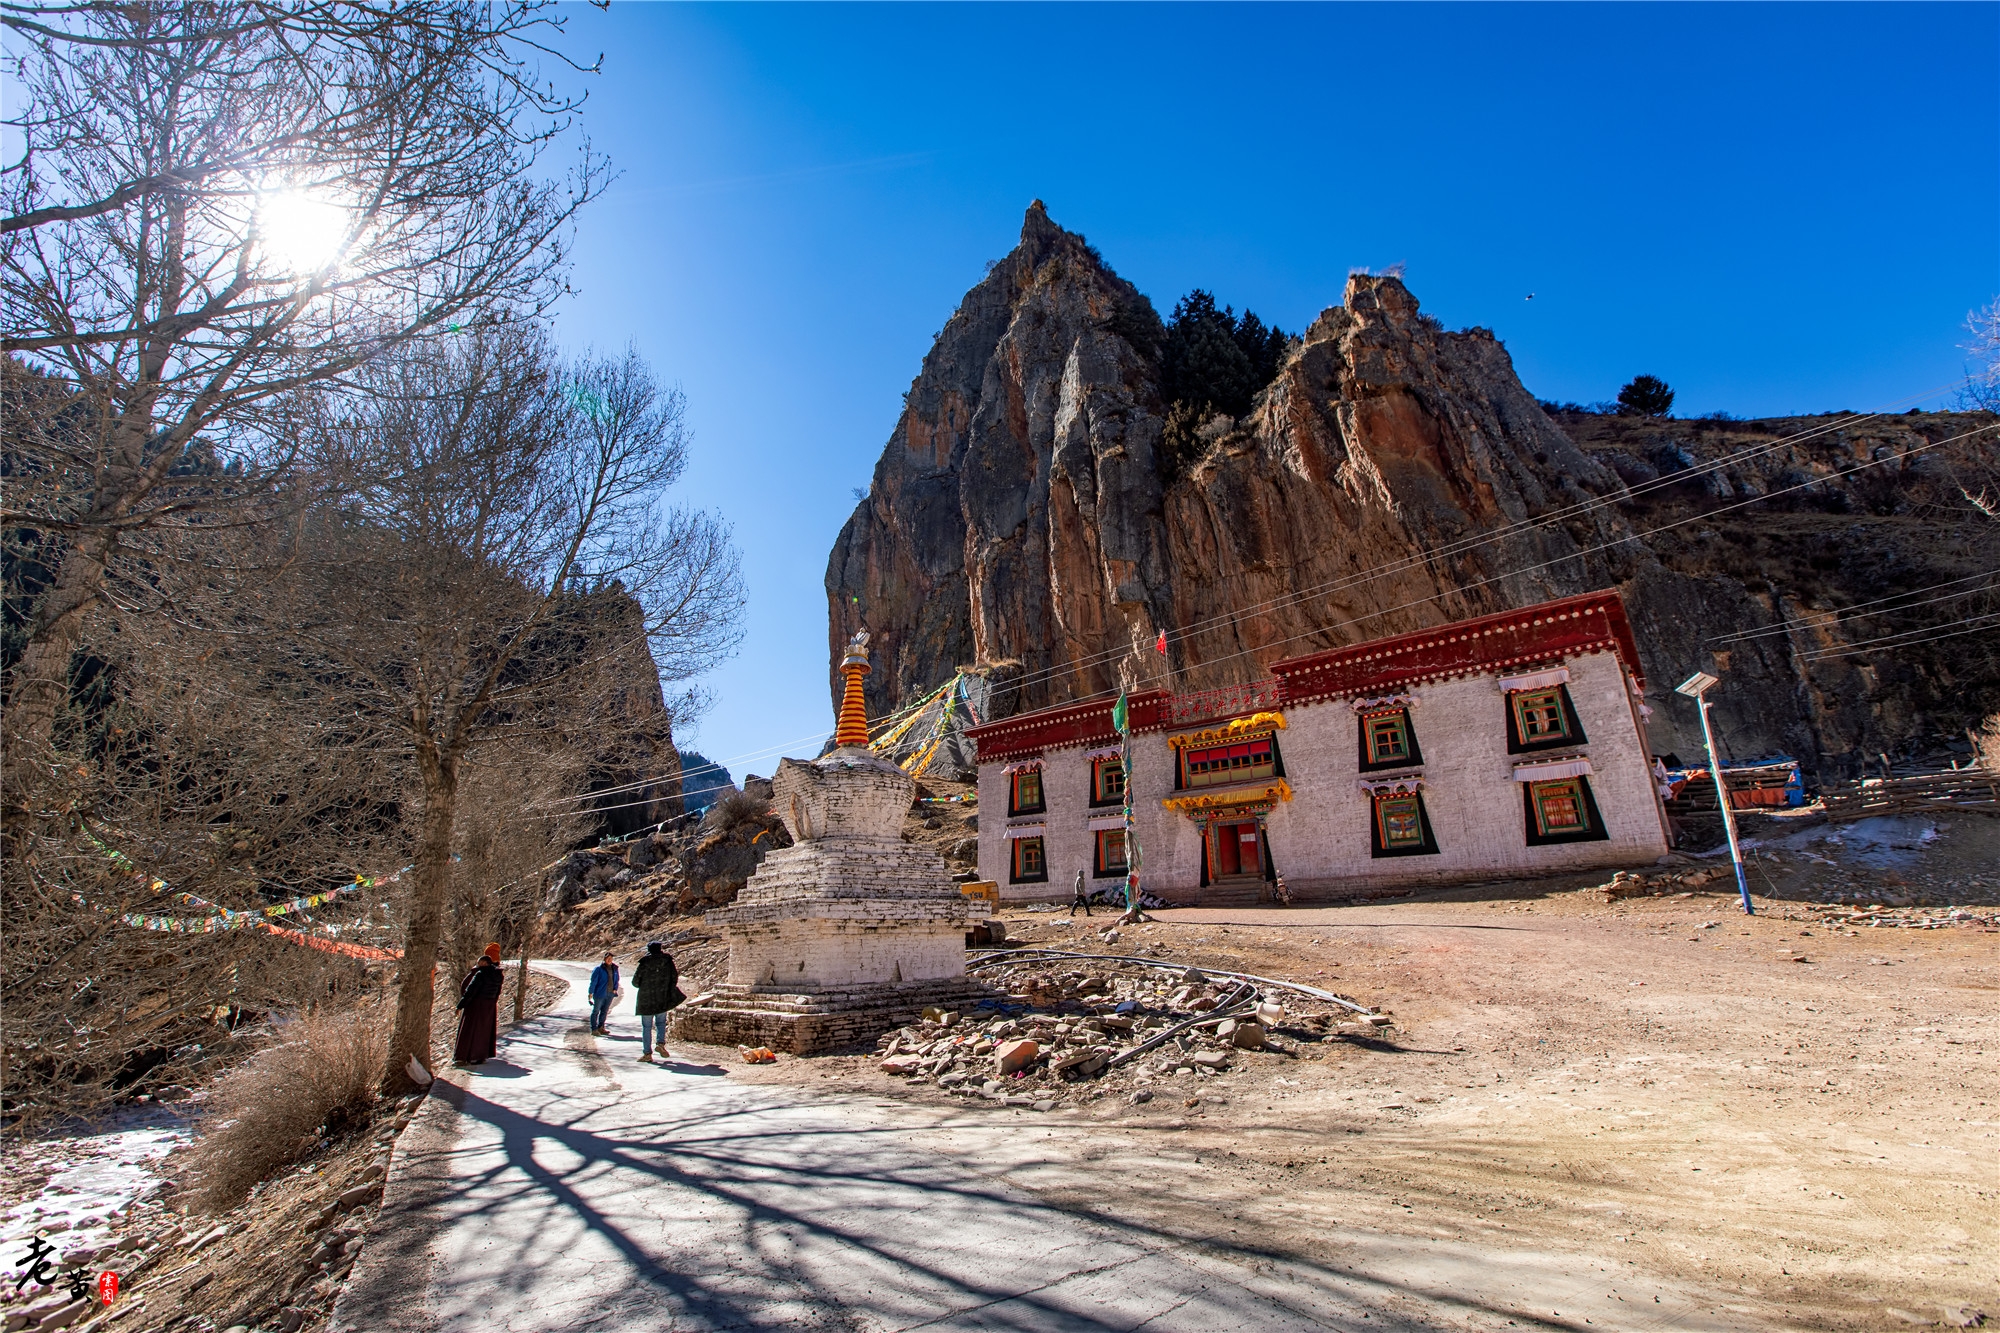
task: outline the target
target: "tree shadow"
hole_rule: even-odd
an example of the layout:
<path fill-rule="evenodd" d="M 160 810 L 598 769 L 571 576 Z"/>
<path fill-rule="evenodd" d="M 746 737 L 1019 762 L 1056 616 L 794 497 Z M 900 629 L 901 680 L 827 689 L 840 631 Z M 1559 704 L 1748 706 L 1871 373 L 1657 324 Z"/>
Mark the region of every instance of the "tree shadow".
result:
<path fill-rule="evenodd" d="M 735 1329 L 784 1325 L 902 1327 L 940 1323 L 1025 1332 L 1126 1329 L 1168 1315 L 1180 1327 L 1430 1328 L 1430 1320 L 1392 1307 L 1415 1295 L 1462 1312 L 1500 1315 L 1526 1326 L 1549 1326 L 1528 1313 L 1267 1250 L 1227 1235 L 1185 1234 L 1109 1216 L 1096 1207 L 1058 1208 L 976 1174 L 949 1158 L 912 1151 L 898 1129 L 857 1125 L 824 1108 L 793 1104 L 778 1096 L 702 1094 L 700 1109 L 600 1131 L 590 1126 L 603 1107 L 553 1090 L 532 1116 L 444 1084 L 439 1093 L 463 1115 L 498 1132 L 498 1145 L 480 1146 L 460 1137 L 458 1157 L 499 1157 L 475 1171 L 456 1165 L 451 1221 L 474 1224 L 499 1283 L 554 1316 L 548 1297 L 583 1247 L 561 1239 L 576 1224 L 607 1242 L 622 1268 L 570 1284 L 565 1298 L 596 1317 L 641 1316 L 644 1327 Z M 505 1305 L 493 1280 L 466 1275 L 450 1302 L 468 1312 Z M 1172 1289 L 1134 1290 L 1135 1265 L 1161 1265 L 1176 1276 Z M 1222 1280 L 1198 1270 L 1218 1258 L 1255 1267 Z M 632 1217 L 650 1193 L 660 1216 Z M 671 1229 L 667 1219 L 702 1218 L 701 1227 Z M 524 1202 L 535 1217 L 525 1234 L 518 1225 Z M 632 1234 L 642 1228 L 658 1232 L 643 1246 Z M 608 1172 L 626 1178 L 607 1190 Z"/>

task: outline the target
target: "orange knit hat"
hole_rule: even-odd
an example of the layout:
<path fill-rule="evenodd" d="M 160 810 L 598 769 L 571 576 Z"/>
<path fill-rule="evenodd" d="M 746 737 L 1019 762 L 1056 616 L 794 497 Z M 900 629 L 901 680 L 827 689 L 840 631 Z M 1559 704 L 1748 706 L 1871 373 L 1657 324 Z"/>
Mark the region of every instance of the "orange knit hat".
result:
<path fill-rule="evenodd" d="M 494 942 L 488 944 L 484 951 L 485 955 L 496 963 L 500 962 L 502 955 L 500 943 Z"/>

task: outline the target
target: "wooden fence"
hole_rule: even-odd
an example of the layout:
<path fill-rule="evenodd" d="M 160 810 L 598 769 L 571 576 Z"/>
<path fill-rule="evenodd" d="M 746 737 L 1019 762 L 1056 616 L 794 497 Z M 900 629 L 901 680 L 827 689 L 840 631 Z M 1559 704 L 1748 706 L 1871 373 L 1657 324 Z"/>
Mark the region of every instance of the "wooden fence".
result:
<path fill-rule="evenodd" d="M 1971 768 L 1829 786 L 1822 791 L 1821 802 L 1830 821 L 1846 822 L 1874 816 L 1938 809 L 1962 809 L 2000 816 L 2000 772 Z"/>

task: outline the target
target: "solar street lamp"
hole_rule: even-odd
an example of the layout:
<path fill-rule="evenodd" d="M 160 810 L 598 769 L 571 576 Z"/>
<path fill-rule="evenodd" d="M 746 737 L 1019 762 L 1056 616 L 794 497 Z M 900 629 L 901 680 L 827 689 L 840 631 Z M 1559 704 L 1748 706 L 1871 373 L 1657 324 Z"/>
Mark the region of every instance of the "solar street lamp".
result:
<path fill-rule="evenodd" d="M 1729 848 L 1744 912 L 1754 916 L 1754 909 L 1747 885 L 1747 879 L 1741 855 L 1733 811 L 1716 750 L 1705 696 L 1707 691 L 1719 683 L 1719 678 L 1709 673 L 1697 671 L 1677 687 L 1675 692 L 1694 699 L 1697 705 L 1710 764 L 1710 771 L 1715 783 Z"/>

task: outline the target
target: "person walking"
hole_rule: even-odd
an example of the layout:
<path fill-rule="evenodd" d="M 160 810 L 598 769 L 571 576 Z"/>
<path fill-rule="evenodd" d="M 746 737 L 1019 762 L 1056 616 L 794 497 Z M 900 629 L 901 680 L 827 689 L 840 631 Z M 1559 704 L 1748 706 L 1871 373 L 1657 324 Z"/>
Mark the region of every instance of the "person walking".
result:
<path fill-rule="evenodd" d="M 635 967 L 634 982 L 637 993 L 635 1011 L 640 1018 L 642 1041 L 641 1061 L 652 1062 L 655 1054 L 663 1058 L 670 1056 L 664 1042 L 667 1013 L 686 999 L 677 984 L 677 967 L 662 943 L 655 941 L 647 944 L 647 951 Z"/>
<path fill-rule="evenodd" d="M 494 1056 L 497 1049 L 497 1005 L 503 989 L 503 974 L 499 966 L 502 947 L 496 942 L 487 945 L 483 956 L 463 981 L 456 1007 L 461 1016 L 454 1052 L 454 1063 L 466 1065 L 477 1065 Z"/>
<path fill-rule="evenodd" d="M 589 1029 L 593 1034 L 602 1035 L 606 1034 L 608 1013 L 613 1003 L 622 993 L 620 982 L 620 971 L 613 954 L 606 952 L 602 962 L 590 975 L 588 993 L 591 1003 Z"/>
<path fill-rule="evenodd" d="M 1092 915 L 1089 899 L 1085 885 L 1085 875 L 1083 870 L 1079 869 L 1076 876 L 1073 901 L 1068 915 L 1073 918 L 1078 908 L 1082 909 L 1087 918 Z"/>

